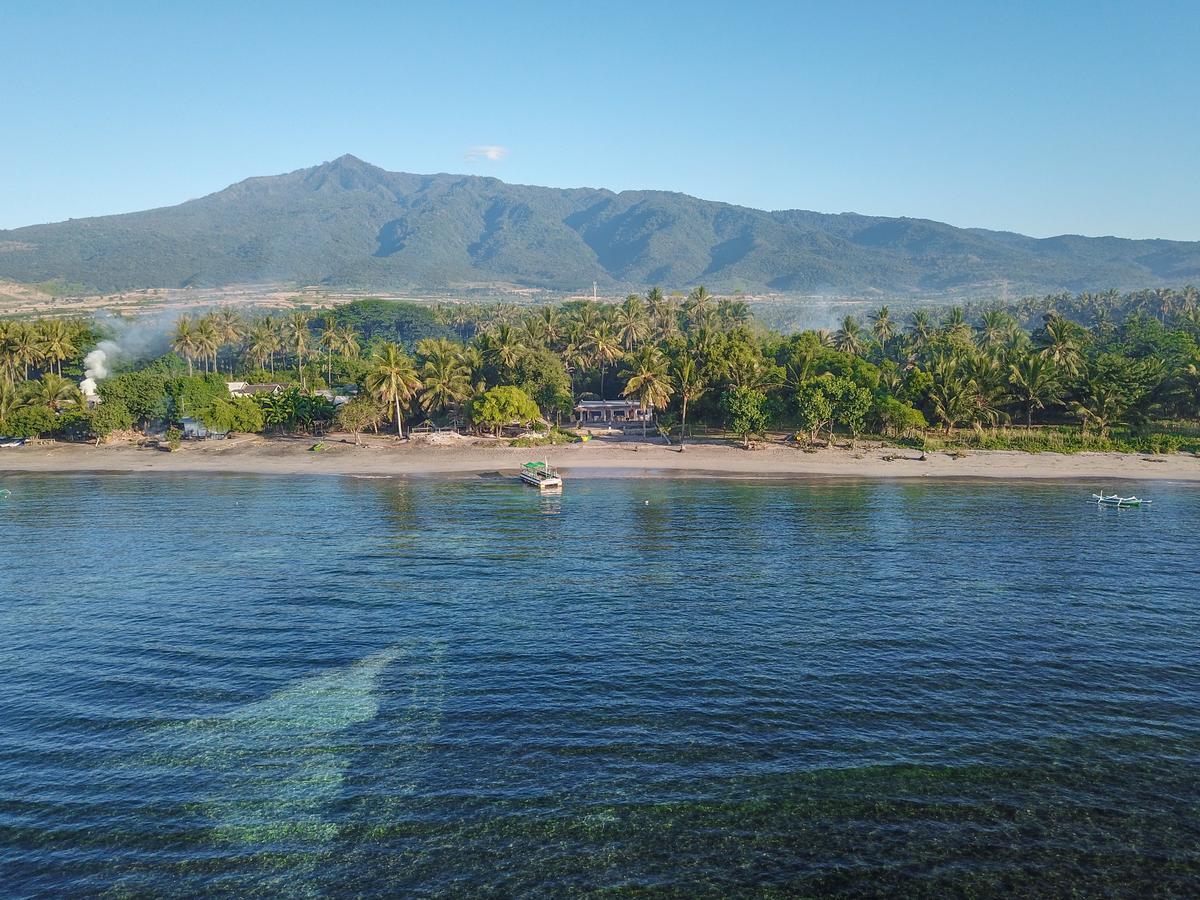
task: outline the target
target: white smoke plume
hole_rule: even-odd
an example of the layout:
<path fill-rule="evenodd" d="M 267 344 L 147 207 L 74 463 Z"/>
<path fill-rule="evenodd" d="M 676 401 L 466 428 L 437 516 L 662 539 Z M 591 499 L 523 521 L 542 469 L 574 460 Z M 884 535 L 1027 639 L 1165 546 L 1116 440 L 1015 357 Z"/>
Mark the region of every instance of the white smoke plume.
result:
<path fill-rule="evenodd" d="M 121 347 L 112 340 L 102 340 L 96 348 L 85 356 L 84 362 L 85 376 L 80 385 L 81 392 L 87 397 L 93 397 L 97 395 L 97 382 L 108 376 L 109 372 L 108 365 L 121 354 Z"/>
<path fill-rule="evenodd" d="M 181 309 L 170 309 L 154 315 L 126 318 L 101 312 L 95 318 L 96 325 L 113 337 L 101 341 L 84 359 L 85 373 L 79 387 L 86 397 L 96 397 L 98 382 L 109 376 L 114 365 L 121 362 L 133 362 L 152 358 L 167 352 L 170 347 L 170 334 L 179 318 L 185 311 Z"/>

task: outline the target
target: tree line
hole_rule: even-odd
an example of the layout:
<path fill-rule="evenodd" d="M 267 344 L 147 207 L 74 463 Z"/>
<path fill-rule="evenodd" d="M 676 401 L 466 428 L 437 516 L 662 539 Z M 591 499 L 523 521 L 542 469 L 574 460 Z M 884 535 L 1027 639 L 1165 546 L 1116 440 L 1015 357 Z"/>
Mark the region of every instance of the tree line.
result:
<path fill-rule="evenodd" d="M 415 417 L 496 432 L 506 424 L 563 423 L 579 399 L 623 397 L 656 412 L 659 427 L 683 443 L 696 425 L 724 428 L 745 442 L 774 428 L 812 445 L 844 434 L 852 442 L 865 432 L 900 438 L 928 433 L 985 435 L 1012 424 L 1073 430 L 1074 440 L 1103 447 L 1115 431 L 1187 433 L 1200 414 L 1200 317 L 1195 290 L 1066 295 L 1009 306 L 915 308 L 903 316 L 882 305 L 861 318 L 847 315 L 837 329 L 782 334 L 762 326 L 743 300 L 718 298 L 700 286 L 682 297 L 655 288 L 615 303 L 580 300 L 536 307 L 447 303 L 431 306 L 366 299 L 314 315 L 305 311 L 246 315 L 229 307 L 177 319 L 163 355 L 134 363 L 99 384 L 101 406 L 88 412 L 71 377 L 104 330 L 94 323 L 60 320 L 0 321 L 0 434 L 63 432 L 65 424 L 92 434 L 193 415 L 211 426 L 247 431 L 393 428 L 399 435 Z M 283 382 L 282 391 L 253 398 L 230 398 L 224 381 Z M 322 390 L 353 395 L 337 409 Z"/>

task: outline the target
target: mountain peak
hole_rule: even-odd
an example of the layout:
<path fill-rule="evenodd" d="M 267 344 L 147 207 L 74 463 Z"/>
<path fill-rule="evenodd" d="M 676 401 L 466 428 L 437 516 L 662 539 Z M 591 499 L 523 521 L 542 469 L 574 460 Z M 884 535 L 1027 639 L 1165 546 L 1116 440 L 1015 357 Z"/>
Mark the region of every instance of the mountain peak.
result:
<path fill-rule="evenodd" d="M 703 282 L 712 289 L 876 296 L 949 294 L 982 297 L 999 290 L 1040 292 L 1144 288 L 1200 279 L 1200 243 L 1078 238 L 1044 240 L 965 229 L 923 220 L 811 213 L 799 210 L 768 212 L 701 200 L 683 194 L 651 191 L 559 190 L 462 175 L 419 175 L 386 171 L 348 153 L 329 161 L 282 175 L 253 178 L 201 199 L 148 212 L 0 231 L 0 277 L 30 284 L 58 279 L 102 291 L 203 284 L 213 286 L 261 281 L 384 289 L 396 287 L 423 289 L 501 282 L 569 291 L 598 281 L 607 288 L 690 287 Z"/>

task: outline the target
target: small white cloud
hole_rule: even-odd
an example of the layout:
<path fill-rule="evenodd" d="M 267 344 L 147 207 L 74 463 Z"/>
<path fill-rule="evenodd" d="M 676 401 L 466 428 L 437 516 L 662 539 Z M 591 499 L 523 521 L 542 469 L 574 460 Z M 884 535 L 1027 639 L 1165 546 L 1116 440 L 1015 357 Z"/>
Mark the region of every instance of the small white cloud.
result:
<path fill-rule="evenodd" d="M 479 145 L 470 148 L 465 155 L 465 160 L 469 162 L 484 160 L 492 162 L 497 162 L 504 158 L 508 152 L 507 148 L 499 145 Z"/>

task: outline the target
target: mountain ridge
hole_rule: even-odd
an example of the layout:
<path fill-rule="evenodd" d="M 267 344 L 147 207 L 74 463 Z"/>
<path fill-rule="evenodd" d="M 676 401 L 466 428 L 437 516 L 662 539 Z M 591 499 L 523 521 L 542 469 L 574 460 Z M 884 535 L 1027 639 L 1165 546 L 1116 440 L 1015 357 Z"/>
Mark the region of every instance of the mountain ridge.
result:
<path fill-rule="evenodd" d="M 488 176 L 390 172 L 347 154 L 329 162 L 279 175 L 254 176 L 177 205 L 0 231 L 0 277 L 31 284 L 59 280 L 101 291 L 273 282 L 367 289 L 452 288 L 463 284 L 504 283 L 554 290 L 574 290 L 597 282 L 606 289 L 686 288 L 702 282 L 712 289 L 895 296 L 945 293 L 982 294 L 1002 284 L 1021 292 L 1129 289 L 1181 283 L 1200 277 L 1200 242 L 1065 235 L 1037 239 L 1013 232 L 957 227 L 927 219 L 787 209 L 767 211 L 665 191 L 562 188 L 512 184 Z"/>

